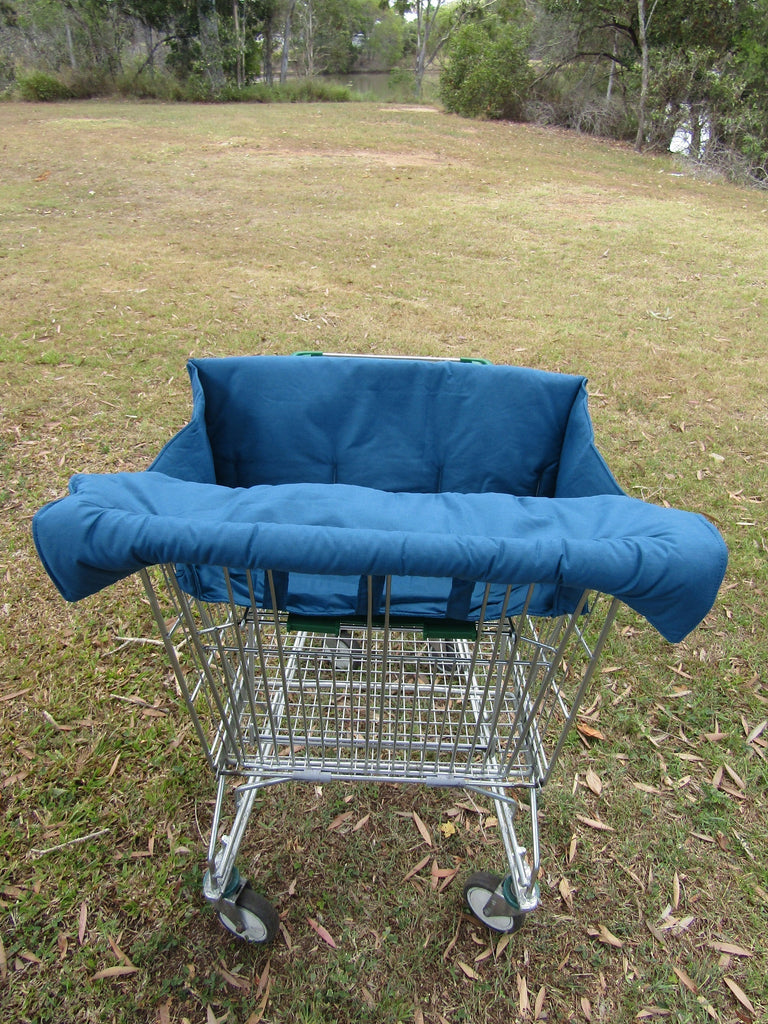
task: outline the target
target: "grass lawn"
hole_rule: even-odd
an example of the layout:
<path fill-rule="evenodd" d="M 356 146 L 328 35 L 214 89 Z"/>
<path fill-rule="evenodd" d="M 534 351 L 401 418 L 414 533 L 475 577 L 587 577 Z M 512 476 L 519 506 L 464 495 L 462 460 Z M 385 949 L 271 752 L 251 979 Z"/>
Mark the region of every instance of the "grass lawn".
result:
<path fill-rule="evenodd" d="M 0 105 L 0 511 L 0 739 L 0 1017 L 10 1022 L 97 1022 L 471 1024 L 523 1021 L 762 1021 L 768 1014 L 767 652 L 768 198 L 696 176 L 673 161 L 565 133 L 462 120 L 429 108 L 387 105 L 177 106 L 95 103 Z M 725 536 L 732 560 L 718 603 L 706 622 L 682 644 L 671 647 L 630 611 L 623 609 L 589 705 L 600 739 L 569 744 L 555 779 L 542 792 L 543 904 L 519 935 L 498 938 L 462 912 L 461 885 L 469 870 L 501 870 L 503 853 L 492 811 L 461 793 L 374 785 L 272 788 L 260 796 L 239 866 L 274 901 L 283 925 L 272 947 L 250 947 L 225 933 L 202 899 L 201 883 L 214 789 L 160 648 L 126 639 L 153 635 L 149 610 L 136 578 L 71 607 L 59 599 L 32 550 L 29 521 L 39 505 L 64 493 L 72 473 L 142 469 L 190 413 L 186 357 L 305 350 L 477 357 L 587 375 L 598 445 L 628 494 L 709 514 Z M 434 869 L 456 868 L 456 881 L 436 886 Z M 335 949 L 307 920 L 327 928 Z"/>

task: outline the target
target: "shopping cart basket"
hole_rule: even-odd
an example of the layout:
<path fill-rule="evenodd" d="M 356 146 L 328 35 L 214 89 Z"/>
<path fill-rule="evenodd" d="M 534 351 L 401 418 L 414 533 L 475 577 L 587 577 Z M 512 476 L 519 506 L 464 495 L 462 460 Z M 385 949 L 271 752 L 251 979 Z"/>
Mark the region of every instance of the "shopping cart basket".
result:
<path fill-rule="evenodd" d="M 203 889 L 227 929 L 254 942 L 268 942 L 279 928 L 276 910 L 242 878 L 235 860 L 260 788 L 286 781 L 368 781 L 468 788 L 494 800 L 508 865 L 504 874 L 471 873 L 463 892 L 470 910 L 493 929 L 513 932 L 537 904 L 540 860 L 537 794 L 547 782 L 588 688 L 620 600 L 631 606 L 672 642 L 682 639 L 710 610 L 725 571 L 727 552 L 718 531 L 702 516 L 647 504 L 624 494 L 594 445 L 583 378 L 467 362 L 321 356 L 202 359 L 189 363 L 195 408 L 189 424 L 169 441 L 147 472 L 73 477 L 68 496 L 39 510 L 32 526 L 40 558 L 65 599 L 78 600 L 133 572 L 140 572 L 178 685 L 218 787 Z M 515 828 L 521 792 L 529 806 L 524 843 Z"/>

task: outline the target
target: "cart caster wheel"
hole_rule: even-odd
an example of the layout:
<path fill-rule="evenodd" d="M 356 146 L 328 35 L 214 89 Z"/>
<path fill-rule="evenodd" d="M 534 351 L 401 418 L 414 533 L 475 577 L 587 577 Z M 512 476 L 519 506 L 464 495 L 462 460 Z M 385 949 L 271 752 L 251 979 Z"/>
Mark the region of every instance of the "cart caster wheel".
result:
<path fill-rule="evenodd" d="M 234 917 L 240 917 L 239 924 L 222 913 L 218 915 L 220 921 L 228 931 L 240 938 L 255 944 L 267 944 L 274 939 L 279 929 L 279 916 L 270 902 L 264 897 L 255 892 L 247 882 L 237 897 L 232 913 Z"/>
<path fill-rule="evenodd" d="M 526 914 L 514 913 L 518 909 L 510 905 L 503 897 L 496 894 L 497 889 L 503 881 L 500 876 L 486 872 L 476 872 L 469 877 L 464 888 L 464 897 L 470 912 L 488 927 L 498 932 L 513 933 L 523 926 Z"/>

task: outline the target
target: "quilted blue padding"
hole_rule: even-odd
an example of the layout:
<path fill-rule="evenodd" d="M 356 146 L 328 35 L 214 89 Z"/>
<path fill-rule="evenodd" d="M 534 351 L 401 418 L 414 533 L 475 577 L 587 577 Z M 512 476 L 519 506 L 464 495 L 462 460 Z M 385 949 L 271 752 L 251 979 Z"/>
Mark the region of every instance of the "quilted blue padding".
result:
<path fill-rule="evenodd" d="M 481 600 L 480 580 L 494 584 L 489 615 L 499 611 L 507 584 L 516 588 L 510 614 L 517 612 L 529 582 L 544 584 L 534 614 L 556 614 L 573 609 L 576 593 L 591 588 L 615 595 L 642 614 L 670 641 L 681 640 L 710 611 L 725 571 L 728 553 L 718 531 L 702 516 L 648 504 L 624 495 L 594 445 L 584 379 L 515 368 L 411 361 L 291 357 L 200 360 L 189 364 L 195 405 L 190 423 L 169 442 L 146 473 L 74 476 L 68 496 L 41 509 L 33 520 L 34 539 L 46 569 L 65 598 L 75 601 L 142 567 L 162 562 L 175 563 L 183 588 L 204 600 L 227 600 L 221 565 L 233 569 L 237 599 L 249 603 L 243 569 L 255 570 L 256 598 L 263 598 L 263 569 L 280 573 L 281 603 L 289 611 L 340 616 L 359 613 L 360 577 L 392 575 L 394 614 L 477 618 Z"/>

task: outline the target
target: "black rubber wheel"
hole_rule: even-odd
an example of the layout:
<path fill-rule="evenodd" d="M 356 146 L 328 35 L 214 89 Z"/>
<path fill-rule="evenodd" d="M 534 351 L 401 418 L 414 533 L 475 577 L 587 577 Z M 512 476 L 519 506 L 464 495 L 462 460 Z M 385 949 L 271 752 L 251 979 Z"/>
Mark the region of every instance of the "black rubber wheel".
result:
<path fill-rule="evenodd" d="M 270 902 L 264 897 L 254 891 L 247 882 L 236 899 L 236 907 L 241 920 L 238 928 L 233 920 L 220 913 L 218 918 L 228 931 L 240 938 L 255 944 L 267 944 L 274 939 L 279 929 L 279 916 Z"/>
<path fill-rule="evenodd" d="M 526 915 L 518 912 L 505 901 L 505 907 L 500 914 L 494 907 L 493 913 L 486 913 L 485 907 L 502 881 L 501 876 L 486 872 L 475 872 L 468 879 L 464 888 L 464 898 L 468 907 L 474 916 L 494 931 L 505 933 L 512 933 L 518 930 L 523 926 Z"/>

